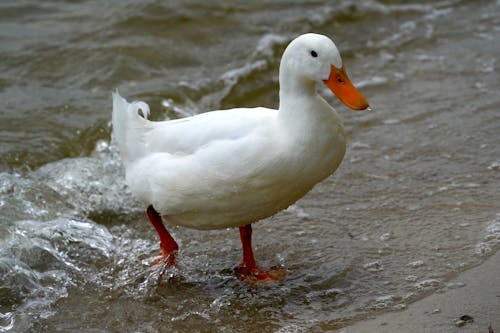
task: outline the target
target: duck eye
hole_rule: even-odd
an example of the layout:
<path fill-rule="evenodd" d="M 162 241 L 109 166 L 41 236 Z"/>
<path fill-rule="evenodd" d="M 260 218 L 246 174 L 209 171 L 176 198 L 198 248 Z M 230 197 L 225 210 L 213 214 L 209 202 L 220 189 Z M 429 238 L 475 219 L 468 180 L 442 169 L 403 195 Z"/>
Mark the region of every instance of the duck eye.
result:
<path fill-rule="evenodd" d="M 318 55 L 316 51 L 312 50 L 310 53 L 312 57 L 316 58 Z"/>

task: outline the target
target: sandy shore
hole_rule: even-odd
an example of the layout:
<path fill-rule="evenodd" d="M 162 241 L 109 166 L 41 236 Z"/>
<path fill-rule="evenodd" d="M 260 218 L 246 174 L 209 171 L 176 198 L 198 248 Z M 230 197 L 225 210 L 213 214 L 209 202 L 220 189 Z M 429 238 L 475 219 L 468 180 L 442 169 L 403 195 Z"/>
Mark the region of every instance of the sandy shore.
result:
<path fill-rule="evenodd" d="M 487 333 L 489 324 L 495 333 L 500 333 L 500 252 L 498 252 L 488 259 L 481 265 L 465 272 L 450 282 L 465 283 L 464 287 L 448 290 L 443 293 L 436 293 L 410 305 L 404 311 L 384 314 L 375 318 L 360 322 L 338 331 L 344 333 L 382 332 L 387 333 L 422 332 L 461 332 L 465 333 L 472 332 L 482 332 Z M 456 323 L 462 315 L 467 315 L 473 318 L 473 322 L 466 322 Z"/>

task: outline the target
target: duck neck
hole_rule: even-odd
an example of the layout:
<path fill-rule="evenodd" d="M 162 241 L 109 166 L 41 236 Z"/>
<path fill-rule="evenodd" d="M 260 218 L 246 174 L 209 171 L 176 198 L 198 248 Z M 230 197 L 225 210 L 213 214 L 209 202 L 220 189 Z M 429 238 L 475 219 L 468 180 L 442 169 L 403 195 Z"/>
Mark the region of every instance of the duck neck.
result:
<path fill-rule="evenodd" d="M 302 78 L 293 77 L 281 71 L 279 80 L 280 84 L 279 98 L 280 102 L 279 106 L 280 114 L 295 117 L 300 115 L 290 114 L 289 113 L 296 111 L 300 112 L 303 107 L 307 107 L 312 102 L 319 97 L 316 92 L 316 85 L 314 81 L 309 80 Z"/>
<path fill-rule="evenodd" d="M 303 78 L 293 76 L 286 73 L 280 73 L 280 88 L 279 97 L 280 95 L 279 113 L 280 117 L 287 127 L 297 129 L 315 125 L 324 116 L 325 108 L 327 104 L 319 95 L 316 91 L 316 82 Z"/>
<path fill-rule="evenodd" d="M 280 72 L 280 93 L 279 116 L 280 121 L 287 130 L 288 133 L 298 133 L 301 137 L 308 133 L 313 136 L 315 133 L 323 133 L 324 137 L 331 136 L 343 136 L 343 127 L 341 119 L 336 112 L 316 91 L 316 85 L 314 81 L 299 78 Z"/>

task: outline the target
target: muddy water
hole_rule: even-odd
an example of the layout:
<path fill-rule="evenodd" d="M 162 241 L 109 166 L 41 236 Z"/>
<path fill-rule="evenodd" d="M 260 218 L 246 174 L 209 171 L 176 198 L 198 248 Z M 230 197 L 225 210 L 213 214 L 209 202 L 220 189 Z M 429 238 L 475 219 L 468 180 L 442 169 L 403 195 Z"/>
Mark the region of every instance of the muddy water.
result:
<path fill-rule="evenodd" d="M 264 1 L 230 4 L 220 1 L 165 2 L 153 0 L 138 4 L 132 1 L 108 2 L 91 1 L 71 2 L 5 1 L 0 7 L 0 331 L 25 332 L 264 332 L 331 331 L 380 312 L 403 309 L 410 303 L 437 291 L 463 287 L 448 280 L 482 261 L 500 248 L 500 112 L 499 108 L 500 8 L 499 1 L 394 1 L 288 2 Z M 240 283 L 231 270 L 241 256 L 237 230 L 201 232 L 180 228 L 170 229 L 182 248 L 178 267 L 163 273 L 149 263 L 158 251 L 157 239 L 141 207 L 129 196 L 115 146 L 110 140 L 111 91 L 117 88 L 127 98 L 144 100 L 151 105 L 154 119 L 178 118 L 216 108 L 240 106 L 278 106 L 277 73 L 280 54 L 292 37 L 310 30 L 328 35 L 337 42 L 351 77 L 369 100 L 374 112 L 355 113 L 342 106 L 322 87 L 321 92 L 343 117 L 349 137 L 348 152 L 339 170 L 294 206 L 254 226 L 255 255 L 262 265 L 282 264 L 291 271 L 282 282 L 254 287 Z"/>

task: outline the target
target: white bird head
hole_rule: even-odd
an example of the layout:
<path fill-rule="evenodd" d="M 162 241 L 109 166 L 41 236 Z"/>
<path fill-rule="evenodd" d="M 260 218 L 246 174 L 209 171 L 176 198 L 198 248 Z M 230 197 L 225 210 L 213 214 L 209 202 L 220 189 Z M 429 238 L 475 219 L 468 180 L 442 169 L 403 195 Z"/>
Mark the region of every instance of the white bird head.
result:
<path fill-rule="evenodd" d="M 324 35 L 309 33 L 300 36 L 293 40 L 287 47 L 283 55 L 280 66 L 280 77 L 282 71 L 287 73 L 288 79 L 301 81 L 305 84 L 315 82 L 322 82 L 327 85 L 336 96 L 348 107 L 354 110 L 365 110 L 369 108 L 368 102 L 362 94 L 354 87 L 349 78 L 337 48 L 333 41 Z"/>

